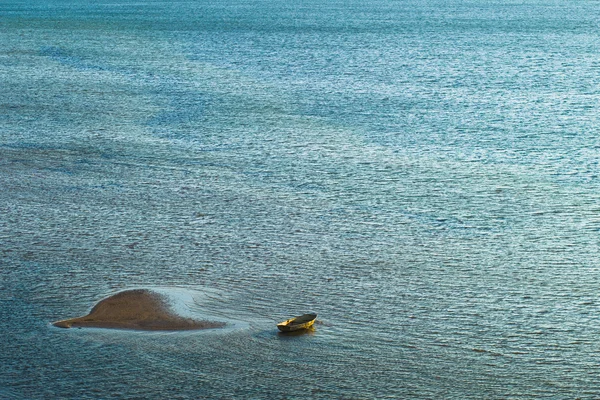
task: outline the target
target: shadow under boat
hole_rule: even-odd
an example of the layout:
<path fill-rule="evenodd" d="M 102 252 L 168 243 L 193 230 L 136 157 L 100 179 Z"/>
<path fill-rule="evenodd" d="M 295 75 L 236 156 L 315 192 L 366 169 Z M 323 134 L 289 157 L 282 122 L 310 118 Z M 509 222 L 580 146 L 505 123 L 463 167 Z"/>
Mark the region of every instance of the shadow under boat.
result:
<path fill-rule="evenodd" d="M 281 331 L 276 334 L 280 337 L 294 337 L 307 335 L 309 336 L 314 335 L 316 330 L 314 326 L 310 327 L 292 331 L 284 332 Z"/>

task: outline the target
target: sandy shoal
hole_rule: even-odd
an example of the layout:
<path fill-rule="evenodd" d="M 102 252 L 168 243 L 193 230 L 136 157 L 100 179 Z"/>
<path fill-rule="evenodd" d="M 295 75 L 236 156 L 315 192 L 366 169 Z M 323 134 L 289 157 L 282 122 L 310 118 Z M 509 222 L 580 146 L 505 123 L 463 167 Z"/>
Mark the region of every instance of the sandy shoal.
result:
<path fill-rule="evenodd" d="M 183 317 L 172 312 L 165 298 L 161 295 L 147 289 L 136 289 L 121 292 L 102 300 L 94 306 L 89 314 L 81 317 L 57 321 L 52 324 L 60 328 L 83 327 L 146 330 L 156 331 L 163 330 L 189 330 L 206 329 L 223 327 L 225 323 L 210 321 L 201 321 Z"/>

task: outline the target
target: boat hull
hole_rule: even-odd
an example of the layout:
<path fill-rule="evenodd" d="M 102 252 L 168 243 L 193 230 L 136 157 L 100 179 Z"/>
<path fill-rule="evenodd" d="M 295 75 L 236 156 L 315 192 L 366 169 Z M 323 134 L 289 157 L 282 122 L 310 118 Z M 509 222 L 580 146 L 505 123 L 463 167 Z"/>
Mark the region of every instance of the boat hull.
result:
<path fill-rule="evenodd" d="M 317 315 L 315 314 L 305 314 L 298 317 L 292 318 L 278 324 L 277 323 L 277 328 L 282 332 L 290 332 L 308 329 L 312 327 L 316 319 Z"/>

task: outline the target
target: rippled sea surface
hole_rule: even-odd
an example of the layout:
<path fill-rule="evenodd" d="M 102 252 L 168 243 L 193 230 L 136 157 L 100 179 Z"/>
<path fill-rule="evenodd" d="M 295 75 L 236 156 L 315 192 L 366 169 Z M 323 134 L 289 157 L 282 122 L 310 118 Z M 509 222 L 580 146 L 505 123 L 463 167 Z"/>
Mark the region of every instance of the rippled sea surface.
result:
<path fill-rule="evenodd" d="M 0 8 L 0 399 L 95 398 L 326 398 L 503 399 L 600 397 L 600 116 L 600 3 L 596 1 L 378 0 L 192 0 L 180 1 L 2 0 Z M 123 289 L 154 286 L 178 294 L 185 312 L 233 321 L 228 329 L 186 333 L 147 333 L 95 329 L 61 330 L 48 323 L 84 314 L 100 299 Z M 276 322 L 309 310 L 320 314 L 316 332 L 299 336 L 278 336 Z"/>

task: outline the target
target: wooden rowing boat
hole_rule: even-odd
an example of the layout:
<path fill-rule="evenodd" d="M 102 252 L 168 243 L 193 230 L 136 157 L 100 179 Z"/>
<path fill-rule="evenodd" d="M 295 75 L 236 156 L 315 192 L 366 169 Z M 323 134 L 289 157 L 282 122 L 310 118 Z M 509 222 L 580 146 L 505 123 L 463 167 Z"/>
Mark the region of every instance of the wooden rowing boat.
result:
<path fill-rule="evenodd" d="M 308 313 L 297 317 L 292 318 L 278 324 L 277 323 L 277 327 L 280 331 L 284 332 L 288 332 L 297 331 L 303 329 L 307 329 L 311 327 L 314 323 L 318 314 L 312 313 Z"/>

